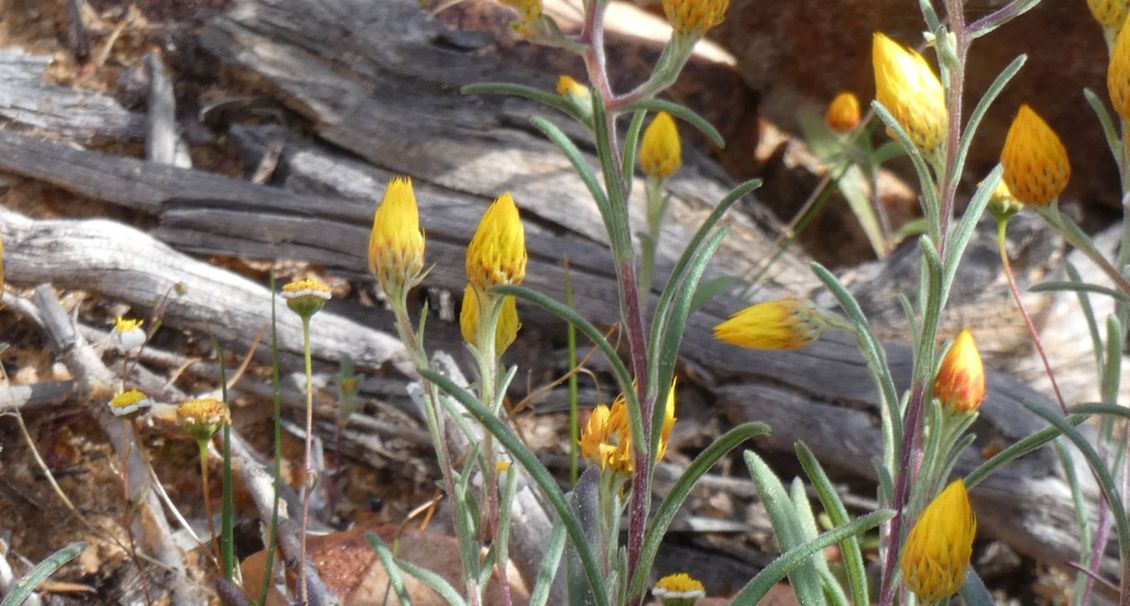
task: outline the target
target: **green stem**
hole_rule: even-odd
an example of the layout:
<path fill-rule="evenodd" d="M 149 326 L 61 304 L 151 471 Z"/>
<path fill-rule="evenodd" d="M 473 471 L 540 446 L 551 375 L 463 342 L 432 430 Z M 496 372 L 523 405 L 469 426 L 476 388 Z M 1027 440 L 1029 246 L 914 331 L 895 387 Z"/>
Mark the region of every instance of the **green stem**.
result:
<path fill-rule="evenodd" d="M 202 481 L 202 492 L 210 538 L 210 542 L 217 562 L 222 562 L 222 557 L 214 522 L 214 515 L 211 503 L 209 478 L 207 462 L 207 453 L 208 441 L 198 441 L 200 466 L 200 470 Z"/>
<path fill-rule="evenodd" d="M 277 336 L 277 322 L 275 298 L 276 288 L 275 279 L 272 272 L 270 286 L 272 294 L 271 321 L 272 390 L 273 396 L 273 489 L 271 522 L 268 535 L 267 558 L 258 604 L 265 605 L 274 575 L 274 560 L 278 537 L 279 508 L 281 485 L 282 441 L 281 428 L 281 391 L 280 360 Z"/>
<path fill-rule="evenodd" d="M 578 405 L 578 387 L 577 368 L 578 364 L 576 334 L 576 327 L 572 322 L 568 322 L 567 327 L 568 359 L 569 376 L 568 381 L 569 404 L 570 466 L 570 484 L 576 484 L 579 474 L 579 443 L 580 435 Z M 572 282 L 567 255 L 564 260 L 565 304 L 571 309 L 575 307 Z"/>
<path fill-rule="evenodd" d="M 302 510 L 300 556 L 300 586 L 299 593 L 304 604 L 309 604 L 309 594 L 307 568 L 307 547 L 310 495 L 316 482 L 314 475 L 312 450 L 313 446 L 313 397 L 312 374 L 312 355 L 310 341 L 310 315 L 302 315 L 303 329 L 303 341 L 305 368 L 306 413 L 305 436 L 304 484 L 302 494 Z"/>

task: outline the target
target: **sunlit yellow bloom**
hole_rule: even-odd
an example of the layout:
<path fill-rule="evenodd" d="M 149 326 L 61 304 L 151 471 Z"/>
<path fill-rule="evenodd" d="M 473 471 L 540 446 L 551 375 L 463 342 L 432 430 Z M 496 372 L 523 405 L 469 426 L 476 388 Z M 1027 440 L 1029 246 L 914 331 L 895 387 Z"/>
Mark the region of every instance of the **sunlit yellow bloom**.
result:
<path fill-rule="evenodd" d="M 652 590 L 652 595 L 659 599 L 662 606 L 692 606 L 699 599 L 705 597 L 705 589 L 702 583 L 685 573 L 679 573 L 666 576 L 660 579 Z"/>
<path fill-rule="evenodd" d="M 481 291 L 486 291 L 492 286 L 504 284 L 519 284 L 524 280 L 527 260 L 524 231 L 515 202 L 509 193 L 505 193 L 493 202 L 484 215 L 468 247 L 466 258 L 466 272 L 470 283 Z"/>
<path fill-rule="evenodd" d="M 556 90 L 558 94 L 562 96 L 575 95 L 579 97 L 589 97 L 591 93 L 588 88 L 581 84 L 571 77 L 567 75 L 560 75 L 557 83 Z"/>
<path fill-rule="evenodd" d="M 930 603 L 952 595 L 962 586 L 969 563 L 977 525 L 975 516 L 969 501 L 964 481 L 960 479 L 953 482 L 928 505 L 910 532 L 900 562 L 905 584 L 925 603 Z"/>
<path fill-rule="evenodd" d="M 723 22 L 731 0 L 661 0 L 668 21 L 676 33 L 694 35 L 699 36 Z"/>
<path fill-rule="evenodd" d="M 529 27 L 532 23 L 541 17 L 543 11 L 542 0 L 502 0 L 503 4 L 512 8 L 518 13 L 519 19 L 517 26 L 518 31 L 522 31 Z"/>
<path fill-rule="evenodd" d="M 682 163 L 680 138 L 676 124 L 671 115 L 666 112 L 659 112 L 644 132 L 642 138 L 639 154 L 639 159 L 641 167 L 646 174 L 658 178 L 667 178 L 679 169 Z"/>
<path fill-rule="evenodd" d="M 1109 94 L 1114 108 L 1124 120 L 1130 120 L 1130 34 L 1126 28 L 1122 28 L 1117 37 L 1111 52 L 1111 59 L 1108 67 L 1107 80 Z"/>
<path fill-rule="evenodd" d="M 829 129 L 835 132 L 843 134 L 849 133 L 857 127 L 861 119 L 860 103 L 856 95 L 851 92 L 841 92 L 832 101 L 827 108 L 825 116 L 825 122 Z"/>
<path fill-rule="evenodd" d="M 876 84 L 876 97 L 890 112 L 906 131 L 914 145 L 927 155 L 935 151 L 944 141 L 948 127 L 948 114 L 942 85 L 923 57 L 895 42 L 882 33 L 876 32 L 873 37 L 872 58 Z"/>
<path fill-rule="evenodd" d="M 122 417 L 129 416 L 151 406 L 152 402 L 144 393 L 136 389 L 130 389 L 130 390 L 118 393 L 110 402 L 110 408 L 112 413 L 116 416 Z"/>
<path fill-rule="evenodd" d="M 1095 20 L 1105 28 L 1120 28 L 1125 18 L 1127 9 L 1127 0 L 1087 0 L 1087 4 Z"/>
<path fill-rule="evenodd" d="M 934 395 L 947 410 L 956 413 L 966 413 L 978 411 L 984 399 L 986 391 L 983 363 L 972 334 L 968 329 L 961 331 L 941 363 L 934 387 Z"/>
<path fill-rule="evenodd" d="M 715 327 L 714 335 L 717 339 L 746 348 L 768 350 L 798 350 L 817 340 L 828 326 L 821 313 L 810 300 L 797 298 L 786 298 L 760 303 L 743 309 Z"/>
<path fill-rule="evenodd" d="M 178 420 L 182 426 L 199 441 L 203 442 L 208 440 L 222 427 L 231 423 L 230 411 L 224 403 L 215 399 L 197 399 L 187 401 L 179 405 L 176 412 Z"/>
<path fill-rule="evenodd" d="M 425 240 L 419 225 L 419 212 L 411 181 L 404 177 L 396 177 L 389 183 L 382 202 L 375 213 L 368 247 L 368 263 L 370 272 L 375 276 L 386 291 L 413 287 L 418 281 L 424 268 Z"/>
<path fill-rule="evenodd" d="M 290 309 L 304 317 L 308 317 L 321 310 L 326 302 L 331 298 L 331 290 L 329 286 L 317 279 L 310 278 L 289 282 L 282 287 L 281 295 Z"/>
<path fill-rule="evenodd" d="M 142 328 L 143 320 L 137 319 L 130 319 L 119 315 L 116 319 L 115 325 L 111 332 L 111 339 L 118 344 L 121 349 L 127 351 L 133 350 L 140 347 L 145 343 L 146 335 Z"/>
<path fill-rule="evenodd" d="M 675 414 L 675 395 L 676 387 L 675 382 L 673 382 L 666 399 L 664 421 L 661 430 L 657 456 L 657 461 L 662 460 L 665 456 L 676 419 Z"/>
<path fill-rule="evenodd" d="M 1048 205 L 1059 196 L 1066 187 L 1071 175 L 1071 168 L 1066 151 L 1058 136 L 1027 104 L 1021 106 L 1009 129 L 1001 156 L 1001 163 L 1003 167 L 1003 178 L 1014 197 L 1024 204 L 1040 206 Z"/>
<path fill-rule="evenodd" d="M 582 456 L 603 471 L 609 470 L 625 476 L 630 476 L 634 470 L 634 462 L 630 434 L 630 424 L 627 407 L 624 401 L 618 399 L 611 408 L 603 404 L 597 406 L 592 412 L 581 435 L 580 442 Z"/>
<path fill-rule="evenodd" d="M 476 292 L 473 286 L 466 284 L 460 314 L 460 323 L 462 334 L 467 343 L 478 346 L 478 326 L 481 306 L 485 303 L 490 304 L 491 296 Z M 521 326 L 516 307 L 516 299 L 512 296 L 504 296 L 502 302 L 502 307 L 496 327 L 495 338 L 495 355 L 500 357 L 513 343 Z"/>

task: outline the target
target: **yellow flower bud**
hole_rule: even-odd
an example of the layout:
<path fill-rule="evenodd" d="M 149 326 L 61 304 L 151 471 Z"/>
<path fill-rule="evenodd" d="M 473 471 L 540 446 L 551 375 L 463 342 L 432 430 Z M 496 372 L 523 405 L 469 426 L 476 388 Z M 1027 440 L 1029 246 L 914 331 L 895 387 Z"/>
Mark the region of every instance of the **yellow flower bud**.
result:
<path fill-rule="evenodd" d="M 986 393 L 984 370 L 982 360 L 971 332 L 965 328 L 957 337 L 941 363 L 934 387 L 934 394 L 944 408 L 954 413 L 966 413 L 975 412 L 980 408 Z"/>
<path fill-rule="evenodd" d="M 368 248 L 368 268 L 386 291 L 410 288 L 417 284 L 423 272 L 425 247 L 425 240 L 419 225 L 419 212 L 411 181 L 405 177 L 396 177 L 389 183 L 382 202 L 375 213 Z"/>
<path fill-rule="evenodd" d="M 326 302 L 331 298 L 331 290 L 329 286 L 317 279 L 310 278 L 289 282 L 282 287 L 281 295 L 291 310 L 303 317 L 309 317 L 321 310 Z"/>
<path fill-rule="evenodd" d="M 221 427 L 231 424 L 230 410 L 223 402 L 213 399 L 197 399 L 186 401 L 178 406 L 176 413 L 179 423 L 196 439 L 201 442 L 207 442 Z"/>
<path fill-rule="evenodd" d="M 1107 86 L 1114 109 L 1125 120 L 1130 120 L 1130 34 L 1126 28 L 1122 28 L 1114 42 L 1107 74 Z"/>
<path fill-rule="evenodd" d="M 460 323 L 462 334 L 467 343 L 478 347 L 478 328 L 479 318 L 482 306 L 492 304 L 492 297 L 488 294 L 477 293 L 472 285 L 466 284 L 460 315 Z M 516 299 L 512 296 L 504 296 L 495 334 L 495 356 L 500 357 L 513 343 L 521 326 L 516 307 Z"/>
<path fill-rule="evenodd" d="M 873 37 L 872 58 L 876 84 L 876 97 L 890 112 L 906 131 L 914 145 L 925 154 L 929 155 L 942 145 L 948 129 L 948 114 L 942 85 L 923 57 L 895 42 L 882 33 L 876 32 Z"/>
<path fill-rule="evenodd" d="M 702 583 L 685 573 L 679 573 L 666 576 L 660 579 L 652 590 L 652 595 L 658 599 L 663 606 L 692 606 L 699 599 L 705 597 L 705 589 Z"/>
<path fill-rule="evenodd" d="M 1021 106 L 1009 129 L 1000 159 L 1003 167 L 1003 179 L 1014 197 L 1024 204 L 1046 206 L 1058 197 L 1066 187 L 1071 175 L 1071 168 L 1066 151 L 1058 136 L 1027 104 Z"/>
<path fill-rule="evenodd" d="M 527 260 L 524 231 L 515 202 L 509 193 L 505 193 L 493 202 L 484 215 L 468 247 L 466 258 L 466 271 L 470 284 L 484 293 L 492 286 L 504 284 L 520 284 L 524 279 Z"/>
<path fill-rule="evenodd" d="M 725 17 L 731 0 L 661 0 L 668 21 L 676 33 L 696 36 L 700 36 L 717 25 L 721 24 Z"/>
<path fill-rule="evenodd" d="M 797 350 L 807 346 L 819 338 L 828 325 L 822 314 L 809 299 L 787 298 L 756 304 L 740 311 L 715 327 L 715 337 L 725 342 L 747 348 L 767 350 Z"/>
<path fill-rule="evenodd" d="M 1126 16 L 1127 6 L 1126 0 L 1086 0 L 1092 15 L 1097 22 L 1105 28 L 1113 29 L 1120 28 Z"/>
<path fill-rule="evenodd" d="M 677 127 L 671 115 L 666 112 L 659 112 L 643 133 L 639 154 L 639 160 L 641 167 L 645 173 L 653 177 L 662 179 L 670 176 L 680 168 L 682 162 L 681 155 L 681 143 Z"/>
<path fill-rule="evenodd" d="M 971 507 L 964 481 L 960 479 L 953 482 L 928 505 L 911 530 L 901 557 L 900 563 L 905 583 L 923 603 L 931 603 L 953 595 L 962 586 L 970 561 L 977 523 L 975 515 Z"/>
<path fill-rule="evenodd" d="M 861 118 L 861 113 L 859 101 L 855 94 L 850 92 L 841 92 L 832 101 L 827 108 L 825 116 L 825 122 L 829 129 L 834 132 L 843 134 L 850 133 L 859 125 Z"/>

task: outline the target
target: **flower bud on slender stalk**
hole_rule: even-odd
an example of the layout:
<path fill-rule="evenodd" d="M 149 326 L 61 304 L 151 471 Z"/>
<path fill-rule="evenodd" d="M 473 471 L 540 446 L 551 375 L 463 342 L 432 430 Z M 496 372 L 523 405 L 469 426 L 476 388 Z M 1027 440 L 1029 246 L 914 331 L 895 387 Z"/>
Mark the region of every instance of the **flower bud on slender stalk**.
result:
<path fill-rule="evenodd" d="M 1071 175 L 1071 168 L 1066 151 L 1058 136 L 1037 113 L 1026 104 L 1021 106 L 1010 127 L 1001 156 L 1004 180 L 1013 196 L 1022 203 L 1037 206 L 1046 206 L 1056 199 L 1066 187 Z"/>
<path fill-rule="evenodd" d="M 197 399 L 186 401 L 178 406 L 176 412 L 177 419 L 183 428 L 187 431 L 199 442 L 205 443 L 211 439 L 220 428 L 231 423 L 230 411 L 224 403 L 215 399 Z"/>
<path fill-rule="evenodd" d="M 730 0 L 662 0 L 663 9 L 669 23 L 677 34 L 700 36 L 723 22 L 730 4 Z"/>
<path fill-rule="evenodd" d="M 527 260 L 524 231 L 515 202 L 509 193 L 505 193 L 493 202 L 484 215 L 468 247 L 466 258 L 466 274 L 471 285 L 483 292 L 496 285 L 519 284 L 524 280 Z"/>
<path fill-rule="evenodd" d="M 821 311 L 809 299 L 788 298 L 756 304 L 743 309 L 715 327 L 715 338 L 728 343 L 751 349 L 772 350 L 798 350 L 816 341 L 829 326 Z"/>
<path fill-rule="evenodd" d="M 859 100 L 853 92 L 841 92 L 832 101 L 827 108 L 825 116 L 825 123 L 831 131 L 841 134 L 846 134 L 854 131 L 861 121 L 861 113 Z"/>
<path fill-rule="evenodd" d="M 873 37 L 872 58 L 876 84 L 876 98 L 886 107 L 905 130 L 916 147 L 926 156 L 930 156 L 943 144 L 948 128 L 948 114 L 942 85 L 923 57 L 895 42 L 883 34 L 876 32 Z"/>
<path fill-rule="evenodd" d="M 368 256 L 369 270 L 377 279 L 386 293 L 406 292 L 418 284 L 424 273 L 425 240 L 419 225 L 419 212 L 411 181 L 404 177 L 396 177 L 389 183 L 382 202 L 375 213 L 369 241 Z"/>
<path fill-rule="evenodd" d="M 942 361 L 934 386 L 934 395 L 940 402 L 944 409 L 954 414 L 977 412 L 986 395 L 984 370 L 982 360 L 971 332 L 965 328 L 958 336 Z"/>
<path fill-rule="evenodd" d="M 648 175 L 661 180 L 671 176 L 680 168 L 682 163 L 680 138 L 675 121 L 669 113 L 660 111 L 645 130 L 642 137 L 639 155 L 639 160 L 642 170 Z"/>
<path fill-rule="evenodd" d="M 331 297 L 331 290 L 329 286 L 317 279 L 310 278 L 289 282 L 282 287 L 281 297 L 286 301 L 287 306 L 301 317 L 308 318 L 320 311 Z"/>
<path fill-rule="evenodd" d="M 962 586 L 970 561 L 977 524 L 963 480 L 959 479 L 953 482 L 928 505 L 911 530 L 901 556 L 900 563 L 905 583 L 923 603 L 931 603 L 953 595 Z"/>

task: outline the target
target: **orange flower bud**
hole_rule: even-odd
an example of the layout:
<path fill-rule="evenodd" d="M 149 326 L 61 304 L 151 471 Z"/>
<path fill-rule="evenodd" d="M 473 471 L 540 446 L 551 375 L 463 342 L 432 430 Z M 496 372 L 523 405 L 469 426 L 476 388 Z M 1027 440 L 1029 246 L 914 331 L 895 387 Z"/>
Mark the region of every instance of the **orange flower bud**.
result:
<path fill-rule="evenodd" d="M 700 36 L 717 25 L 721 24 L 725 17 L 731 0 L 662 0 L 662 5 L 668 21 L 677 34 L 685 34 Z"/>
<path fill-rule="evenodd" d="M 861 118 L 861 113 L 859 101 L 855 94 L 850 92 L 841 92 L 830 102 L 825 115 L 825 122 L 829 129 L 835 132 L 843 134 L 850 133 L 859 125 Z"/>
<path fill-rule="evenodd" d="M 1071 175 L 1071 168 L 1066 151 L 1058 136 L 1037 113 L 1026 104 L 1021 106 L 1010 127 L 1000 159 L 1003 169 L 1003 179 L 1014 197 L 1024 204 L 1046 206 L 1058 197 L 1066 187 Z"/>
<path fill-rule="evenodd" d="M 971 332 L 967 329 L 961 331 L 942 361 L 934 386 L 934 394 L 944 408 L 954 413 L 966 413 L 975 412 L 980 408 L 986 393 L 984 370 L 982 360 Z"/>

